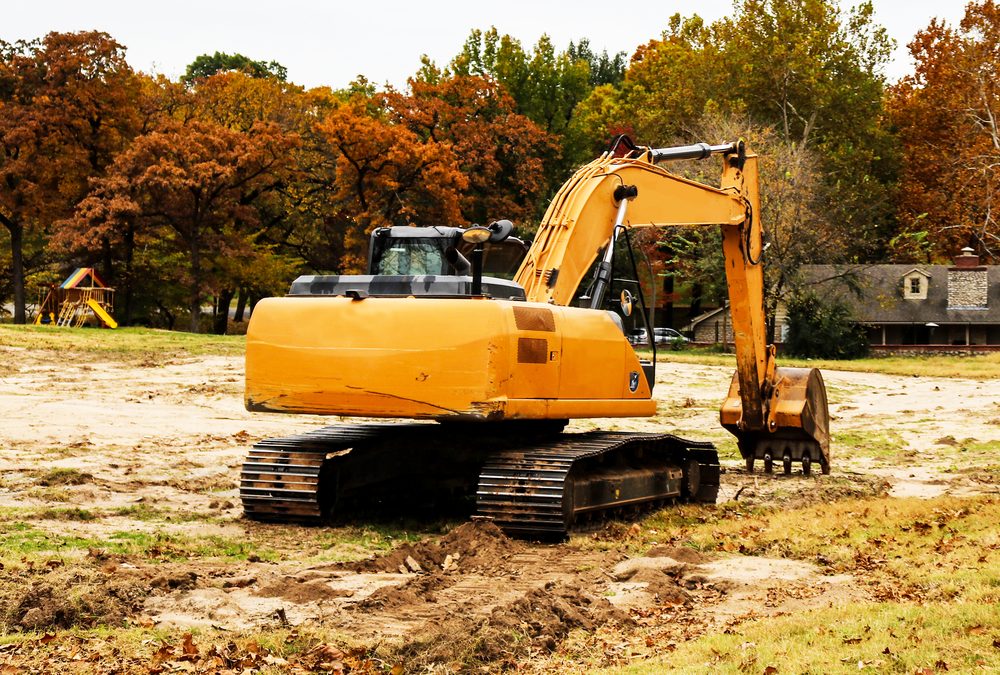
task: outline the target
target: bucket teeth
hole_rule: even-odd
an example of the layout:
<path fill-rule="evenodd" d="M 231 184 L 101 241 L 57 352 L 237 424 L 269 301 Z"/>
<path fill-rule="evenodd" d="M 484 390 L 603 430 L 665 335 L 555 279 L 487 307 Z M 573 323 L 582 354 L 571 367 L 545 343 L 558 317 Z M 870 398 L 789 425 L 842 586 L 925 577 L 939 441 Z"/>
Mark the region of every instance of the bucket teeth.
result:
<path fill-rule="evenodd" d="M 768 407 L 768 429 L 741 430 L 738 424 L 739 394 L 738 377 L 734 375 L 729 394 L 722 410 L 723 424 L 736 438 L 748 472 L 753 471 L 756 461 L 762 462 L 764 473 L 772 473 L 775 462 L 780 462 L 785 475 L 792 473 L 794 465 L 800 465 L 803 475 L 810 475 L 815 464 L 824 475 L 830 473 L 829 416 L 825 385 L 819 369 L 781 367 L 775 370 L 775 380 Z"/>

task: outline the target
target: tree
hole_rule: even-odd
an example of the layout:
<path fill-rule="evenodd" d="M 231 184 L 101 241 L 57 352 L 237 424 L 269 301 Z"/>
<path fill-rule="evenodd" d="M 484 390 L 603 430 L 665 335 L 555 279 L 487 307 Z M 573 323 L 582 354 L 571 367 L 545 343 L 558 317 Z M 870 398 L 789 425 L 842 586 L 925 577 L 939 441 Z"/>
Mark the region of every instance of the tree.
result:
<path fill-rule="evenodd" d="M 816 153 L 822 167 L 822 185 L 830 199 L 822 206 L 852 234 L 849 256 L 874 256 L 891 225 L 889 186 L 893 177 L 894 147 L 881 115 L 884 80 L 880 69 L 887 59 L 890 43 L 883 29 L 874 23 L 870 2 L 843 14 L 831 0 L 740 0 L 733 15 L 707 25 L 696 15 L 686 19 L 674 14 L 661 38 L 638 48 L 623 82 L 613 94 L 597 88 L 590 95 L 600 100 L 581 104 L 590 128 L 599 127 L 599 116 L 603 114 L 606 133 L 632 130 L 641 142 L 652 145 L 707 140 L 715 143 L 725 139 L 699 137 L 704 119 L 722 115 L 744 120 L 752 126 L 773 128 L 783 143 Z"/>
<path fill-rule="evenodd" d="M 788 333 L 785 345 L 789 353 L 796 356 L 811 358 L 852 359 L 865 356 L 868 351 L 867 331 L 864 326 L 854 321 L 849 306 L 841 299 L 828 296 L 821 298 L 813 290 L 807 290 L 792 297 L 788 305 Z"/>
<path fill-rule="evenodd" d="M 376 227 L 399 225 L 455 225 L 461 223 L 461 193 L 469 183 L 459 169 L 455 154 L 449 145 L 420 137 L 405 126 L 369 114 L 367 98 L 356 97 L 334 110 L 316 126 L 333 161 L 326 179 L 326 187 L 342 239 L 344 254 L 341 269 L 346 272 L 363 270 L 367 236 Z"/>
<path fill-rule="evenodd" d="M 287 68 L 275 61 L 268 62 L 253 60 L 239 53 L 229 54 L 216 51 L 213 55 L 204 54 L 199 56 L 188 66 L 182 80 L 189 85 L 216 74 L 233 71 L 241 72 L 255 78 L 273 78 L 284 82 L 287 77 Z"/>
<path fill-rule="evenodd" d="M 891 243 L 897 260 L 947 259 L 963 246 L 973 245 L 985 259 L 1000 259 L 1000 226 L 996 214 L 1000 200 L 1000 129 L 997 124 L 1000 113 L 1000 6 L 993 0 L 970 3 L 958 30 L 935 20 L 908 45 L 917 65 L 914 75 L 901 81 L 890 93 L 888 108 L 898 131 L 906 161 L 901 165 L 898 204 L 899 233 Z"/>
<path fill-rule="evenodd" d="M 124 59 L 124 48 L 103 32 L 49 33 L 43 40 L 0 44 L 0 181 L 0 220 L 10 235 L 12 284 L 15 304 L 15 323 L 25 323 L 25 239 L 46 229 L 49 224 L 69 214 L 76 202 L 86 194 L 89 179 L 102 175 L 116 153 L 126 146 L 138 129 L 138 80 Z"/>
<path fill-rule="evenodd" d="M 547 172 L 546 189 L 553 191 L 576 164 L 590 159 L 590 142 L 574 133 L 572 122 L 576 108 L 588 95 L 596 82 L 612 81 L 619 76 L 618 67 L 625 65 L 622 54 L 611 59 L 604 54 L 603 59 L 593 54 L 586 39 L 564 51 L 557 52 L 550 38 L 544 34 L 529 53 L 524 49 L 519 41 L 508 35 L 500 35 L 494 27 L 485 32 L 473 30 L 460 52 L 451 63 L 450 71 L 457 76 L 475 76 L 498 82 L 514 99 L 517 112 L 526 116 L 548 133 L 561 136 L 561 160 L 552 164 Z M 596 65 L 600 72 L 591 70 Z M 426 64 L 422 72 L 428 71 Z"/>
<path fill-rule="evenodd" d="M 617 84 L 624 79 L 627 63 L 627 57 L 625 52 L 618 52 L 613 56 L 609 56 L 606 50 L 602 50 L 601 54 L 597 55 L 591 48 L 589 39 L 583 38 L 576 43 L 570 42 L 567 52 L 567 56 L 571 62 L 584 61 L 589 65 L 589 82 L 592 87 Z"/>
<path fill-rule="evenodd" d="M 259 215 L 256 208 L 261 199 L 277 190 L 283 184 L 289 155 L 298 139 L 273 125 L 257 124 L 247 134 L 204 122 L 194 121 L 184 124 L 174 122 L 136 139 L 132 146 L 117 158 L 106 177 L 95 182 L 92 194 L 80 204 L 74 220 L 66 226 L 76 231 L 82 245 L 93 244 L 100 236 L 127 242 L 130 256 L 141 240 L 160 248 L 170 260 L 180 262 L 181 272 L 175 279 L 186 287 L 191 332 L 199 332 L 201 307 L 207 293 L 237 286 L 267 252 L 255 247 Z"/>
<path fill-rule="evenodd" d="M 426 142 L 445 144 L 454 152 L 457 163 L 468 183 L 460 198 L 462 219 L 466 222 L 486 223 L 491 220 L 506 218 L 518 223 L 532 220 L 546 195 L 546 170 L 559 156 L 557 136 L 547 133 L 525 116 L 517 113 L 514 99 L 498 84 L 480 77 L 452 76 L 433 84 L 415 80 L 410 83 L 411 94 L 388 92 L 381 98 L 390 119 L 405 126 Z"/>

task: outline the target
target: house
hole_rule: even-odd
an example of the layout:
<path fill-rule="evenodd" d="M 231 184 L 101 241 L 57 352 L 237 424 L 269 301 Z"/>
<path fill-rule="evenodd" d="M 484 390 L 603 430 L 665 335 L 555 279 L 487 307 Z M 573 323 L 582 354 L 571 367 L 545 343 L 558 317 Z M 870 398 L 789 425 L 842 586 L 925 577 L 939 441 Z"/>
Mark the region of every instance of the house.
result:
<path fill-rule="evenodd" d="M 723 342 L 723 335 L 727 343 L 732 343 L 733 339 L 732 327 L 728 301 L 723 306 L 709 311 L 697 317 L 682 329 L 682 332 L 690 336 L 693 342 L 711 344 Z M 777 313 L 777 324 L 784 331 L 786 320 L 786 314 L 784 306 L 779 306 Z M 775 340 L 780 343 L 784 332 Z"/>
<path fill-rule="evenodd" d="M 964 248 L 951 265 L 875 265 L 859 268 L 854 272 L 858 293 L 848 291 L 846 282 L 836 279 L 825 284 L 821 280 L 838 277 L 833 266 L 807 266 L 802 270 L 806 276 L 818 282 L 822 293 L 841 298 L 850 306 L 855 320 L 867 326 L 870 344 L 874 347 L 882 347 L 942 345 L 968 347 L 1000 347 L 1000 266 L 979 265 L 980 260 L 971 248 Z"/>
<path fill-rule="evenodd" d="M 850 307 L 855 320 L 867 327 L 871 347 L 884 349 L 941 346 L 981 349 L 1000 348 L 1000 266 L 980 264 L 980 259 L 971 248 L 964 248 L 951 265 L 913 264 L 884 264 L 861 266 L 806 265 L 801 270 L 822 297 L 841 299 Z M 697 318 L 687 328 L 693 333 L 695 342 L 719 342 L 724 334 L 731 341 L 731 332 L 726 314 L 720 309 Z M 779 308 L 778 325 L 783 326 L 782 337 L 787 329 L 784 311 Z"/>

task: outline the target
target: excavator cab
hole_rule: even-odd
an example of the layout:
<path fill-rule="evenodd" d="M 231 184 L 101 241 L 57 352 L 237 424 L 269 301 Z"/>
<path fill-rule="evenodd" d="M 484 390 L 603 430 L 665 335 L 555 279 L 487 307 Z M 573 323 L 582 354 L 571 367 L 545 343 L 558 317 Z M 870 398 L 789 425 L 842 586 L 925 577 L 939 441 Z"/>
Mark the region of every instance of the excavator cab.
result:
<path fill-rule="evenodd" d="M 470 259 L 476 245 L 463 239 L 463 235 L 469 228 L 435 226 L 425 227 L 396 226 L 379 228 L 373 231 L 370 240 L 367 274 L 372 275 L 468 275 L 471 271 Z M 497 241 L 486 240 L 482 248 L 483 275 L 511 279 L 521 263 L 527 250 L 527 245 L 517 237 L 509 235 Z"/>

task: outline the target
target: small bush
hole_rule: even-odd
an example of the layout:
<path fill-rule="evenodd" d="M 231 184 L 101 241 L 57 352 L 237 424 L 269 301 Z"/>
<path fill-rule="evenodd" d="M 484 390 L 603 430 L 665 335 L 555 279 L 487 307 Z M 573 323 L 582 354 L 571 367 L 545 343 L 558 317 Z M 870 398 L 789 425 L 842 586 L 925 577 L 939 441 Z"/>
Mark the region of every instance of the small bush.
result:
<path fill-rule="evenodd" d="M 811 290 L 796 295 L 788 302 L 788 332 L 785 345 L 790 354 L 810 358 L 845 359 L 859 358 L 867 355 L 869 344 L 865 327 L 854 321 L 849 307 L 841 300 L 834 298 L 821 298 Z"/>

